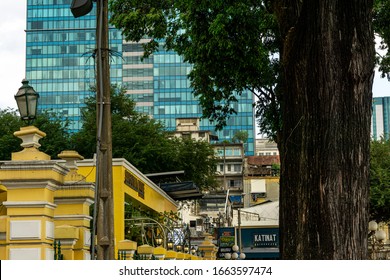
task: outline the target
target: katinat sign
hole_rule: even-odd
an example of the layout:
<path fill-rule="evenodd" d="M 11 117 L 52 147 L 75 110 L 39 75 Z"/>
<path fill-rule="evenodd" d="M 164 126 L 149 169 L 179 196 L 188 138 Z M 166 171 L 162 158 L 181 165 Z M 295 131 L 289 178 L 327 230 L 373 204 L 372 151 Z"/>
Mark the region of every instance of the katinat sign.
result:
<path fill-rule="evenodd" d="M 246 255 L 246 259 L 279 259 L 279 228 L 270 226 L 271 227 L 247 227 L 241 229 L 242 239 L 242 243 L 241 241 L 243 251 Z"/>
<path fill-rule="evenodd" d="M 279 227 L 244 227 L 240 229 L 232 227 L 227 228 L 217 228 L 217 234 L 219 251 L 218 252 L 218 258 L 224 259 L 225 253 L 232 253 L 232 246 L 235 244 L 241 244 L 243 252 L 247 255 L 246 259 L 277 259 L 279 256 Z M 240 241 L 240 233 L 242 237 Z"/>
<path fill-rule="evenodd" d="M 253 246 L 256 247 L 277 247 L 279 243 L 278 236 L 276 233 L 270 234 L 254 234 L 253 237 Z"/>

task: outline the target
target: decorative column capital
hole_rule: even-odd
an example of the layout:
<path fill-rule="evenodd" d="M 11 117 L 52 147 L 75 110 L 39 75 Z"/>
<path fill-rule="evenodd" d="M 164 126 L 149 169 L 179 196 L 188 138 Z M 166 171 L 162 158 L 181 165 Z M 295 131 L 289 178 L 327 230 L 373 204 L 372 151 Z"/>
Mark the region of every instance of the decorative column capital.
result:
<path fill-rule="evenodd" d="M 14 132 L 14 135 L 22 140 L 21 146 L 25 149 L 19 152 L 12 153 L 12 160 L 50 160 L 50 156 L 38 150 L 38 149 L 40 147 L 39 140 L 47 135 L 34 126 L 26 126 L 28 127 L 23 127 L 18 131 Z"/>
<path fill-rule="evenodd" d="M 76 151 L 72 150 L 65 150 L 58 154 L 58 157 L 66 161 L 66 166 L 70 169 L 78 169 L 76 162 L 79 160 L 83 160 L 85 158 Z"/>
<path fill-rule="evenodd" d="M 21 146 L 24 148 L 28 148 L 33 147 L 37 149 L 41 146 L 39 142 L 40 139 L 46 136 L 46 133 L 43 132 L 34 126 L 29 126 L 25 127 L 21 127 L 19 131 L 14 132 L 14 135 L 22 140 Z"/>
<path fill-rule="evenodd" d="M 65 180 L 70 182 L 74 182 L 76 181 L 78 182 L 85 181 L 85 177 L 84 177 L 77 172 L 78 168 L 77 163 L 78 160 L 82 160 L 85 158 L 76 151 L 72 150 L 65 150 L 58 154 L 58 157 L 65 161 L 65 163 L 66 167 L 70 169 L 70 173 L 66 176 Z"/>

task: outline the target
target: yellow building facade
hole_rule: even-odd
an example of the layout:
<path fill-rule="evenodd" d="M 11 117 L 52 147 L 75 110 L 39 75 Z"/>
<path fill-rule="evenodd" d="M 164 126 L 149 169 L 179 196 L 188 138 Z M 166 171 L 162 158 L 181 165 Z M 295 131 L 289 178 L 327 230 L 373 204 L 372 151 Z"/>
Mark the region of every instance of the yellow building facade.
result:
<path fill-rule="evenodd" d="M 94 203 L 95 191 L 94 185 L 96 173 L 94 160 L 85 160 L 75 151 L 64 151 L 59 156 L 62 160 L 51 160 L 49 156 L 39 151 L 39 139 L 45 137 L 45 133 L 32 126 L 22 128 L 14 135 L 24 141 L 21 145 L 25 150 L 12 154 L 12 160 L 0 162 L 0 260 L 52 260 L 59 257 L 68 260 L 84 260 L 91 259 L 90 253 L 91 241 L 91 221 L 90 206 Z M 134 252 L 136 248 L 136 243 L 125 239 L 125 201 L 133 201 L 144 208 L 157 213 L 173 211 L 177 211 L 176 202 L 128 162 L 123 159 L 113 159 L 114 218 L 115 250 L 126 250 Z M 55 244 L 60 244 L 60 248 Z"/>

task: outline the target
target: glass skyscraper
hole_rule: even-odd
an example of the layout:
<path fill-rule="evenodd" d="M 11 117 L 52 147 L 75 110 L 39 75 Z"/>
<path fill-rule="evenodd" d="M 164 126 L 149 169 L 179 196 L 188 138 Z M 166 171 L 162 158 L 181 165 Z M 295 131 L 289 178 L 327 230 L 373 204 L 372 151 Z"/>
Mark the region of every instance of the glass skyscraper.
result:
<path fill-rule="evenodd" d="M 374 97 L 373 100 L 372 114 L 371 129 L 371 134 L 373 139 L 378 140 L 382 137 L 389 140 L 390 134 L 390 97 Z"/>
<path fill-rule="evenodd" d="M 95 85 L 95 70 L 94 51 L 96 47 L 95 43 L 96 9 L 87 15 L 79 18 L 74 18 L 70 11 L 71 0 L 27 0 L 26 57 L 26 77 L 30 83 L 40 95 L 39 110 L 50 110 L 58 113 L 67 118 L 71 121 L 71 130 L 76 131 L 81 127 L 80 117 L 81 109 L 84 105 L 84 98 L 93 94 L 89 89 Z M 109 32 L 111 56 L 110 74 L 112 83 L 122 84 L 128 89 L 127 93 L 136 101 L 137 110 L 163 122 L 168 130 L 176 130 L 176 118 L 199 118 L 201 114 L 201 108 L 192 93 L 187 75 L 191 69 L 191 65 L 183 62 L 182 58 L 174 52 L 161 49 L 153 54 L 150 58 L 141 60 L 143 53 L 141 42 L 137 43 L 123 41 L 120 31 L 110 26 Z M 254 155 L 255 122 L 252 104 L 253 100 L 252 94 L 248 92 L 238 98 L 238 103 L 234 105 L 237 113 L 228 121 L 228 125 L 222 131 L 214 132 L 214 125 L 207 120 L 201 120 L 199 129 L 212 131 L 218 136 L 219 140 L 231 140 L 235 133 L 242 130 L 247 131 L 249 137 L 246 145 L 246 155 Z"/>

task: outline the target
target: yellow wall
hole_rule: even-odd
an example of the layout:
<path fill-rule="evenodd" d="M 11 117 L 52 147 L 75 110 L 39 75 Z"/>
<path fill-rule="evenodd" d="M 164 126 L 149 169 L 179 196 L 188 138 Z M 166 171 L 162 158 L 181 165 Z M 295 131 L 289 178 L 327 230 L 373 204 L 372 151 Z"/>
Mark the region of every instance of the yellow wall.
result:
<path fill-rule="evenodd" d="M 10 201 L 48 201 L 52 203 L 53 203 L 54 199 L 53 198 L 54 190 L 44 189 L 37 191 L 31 190 L 33 191 L 26 191 L 26 187 L 22 189 L 16 189 L 11 192 L 8 193 L 8 196 L 7 200 Z"/>
<path fill-rule="evenodd" d="M 44 179 L 50 180 L 54 180 L 58 182 L 63 183 L 64 179 L 64 175 L 56 171 L 58 170 L 48 169 L 43 168 L 39 171 L 35 170 L 25 170 L 21 169 L 17 170 L 7 170 L 7 172 L 4 172 L 0 173 L 0 180 L 21 180 L 25 178 L 25 179 L 32 180 L 46 180 Z M 17 167 L 17 164 L 14 164 L 15 167 Z M 23 164 L 20 165 L 23 166 Z"/>
<path fill-rule="evenodd" d="M 158 213 L 166 211 L 168 212 L 172 211 L 177 212 L 177 206 L 175 201 L 171 198 L 156 185 L 141 173 L 133 166 L 124 159 L 113 159 L 113 178 L 114 212 L 114 225 L 115 245 L 120 241 L 125 239 L 124 203 L 126 195 L 130 196 L 134 200 Z M 96 171 L 93 167 L 93 160 L 84 160 L 77 163 L 79 167 L 78 173 L 86 177 L 86 181 L 91 182 L 95 182 Z M 125 184 L 125 173 L 128 172 L 144 184 L 144 197 L 140 197 L 138 192 Z"/>

